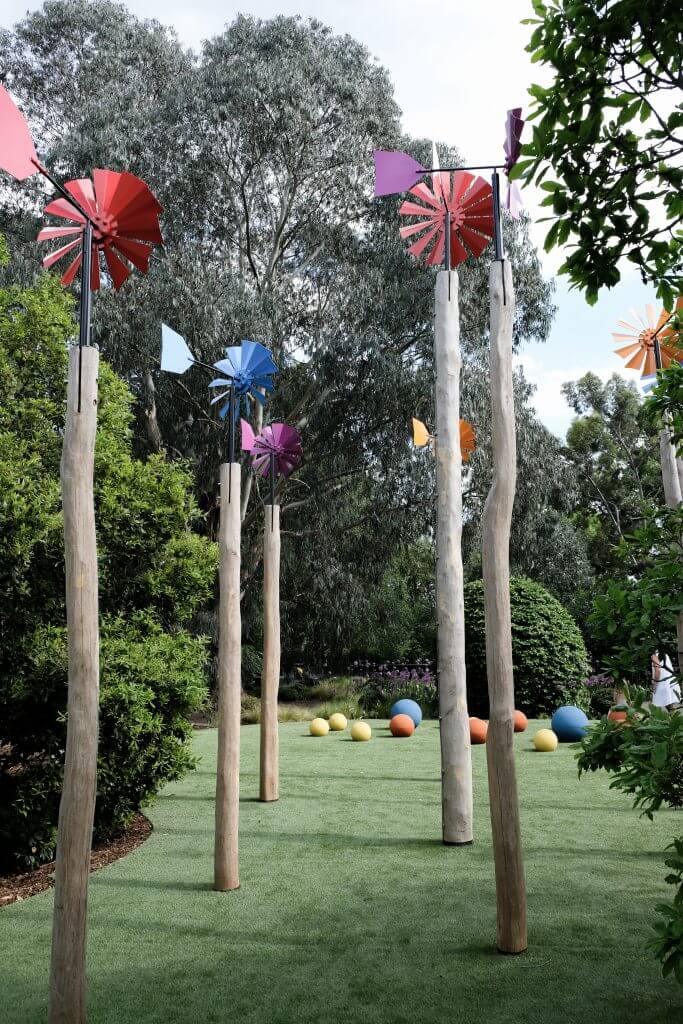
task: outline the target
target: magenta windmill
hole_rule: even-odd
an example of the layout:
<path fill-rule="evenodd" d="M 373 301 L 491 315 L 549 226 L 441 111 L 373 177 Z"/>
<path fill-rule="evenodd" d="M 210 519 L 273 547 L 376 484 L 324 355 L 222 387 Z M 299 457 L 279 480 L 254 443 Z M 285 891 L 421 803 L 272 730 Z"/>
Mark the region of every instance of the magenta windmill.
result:
<path fill-rule="evenodd" d="M 302 458 L 301 438 L 296 428 L 284 423 L 274 423 L 264 427 L 257 436 L 247 421 L 241 419 L 241 448 L 252 455 L 252 464 L 254 473 L 270 480 L 271 516 L 275 506 L 275 488 L 276 476 L 288 477 L 300 463 Z"/>

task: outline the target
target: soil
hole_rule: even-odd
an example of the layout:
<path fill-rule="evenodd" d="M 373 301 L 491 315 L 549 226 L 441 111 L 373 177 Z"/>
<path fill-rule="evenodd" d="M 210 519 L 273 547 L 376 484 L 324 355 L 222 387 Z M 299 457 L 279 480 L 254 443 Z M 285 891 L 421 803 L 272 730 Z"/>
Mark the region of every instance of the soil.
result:
<path fill-rule="evenodd" d="M 132 852 L 148 838 L 152 831 L 152 824 L 143 814 L 137 814 L 129 828 L 120 836 L 113 840 L 96 844 L 91 851 L 90 871 L 95 871 Z M 35 870 L 26 873 L 0 876 L 0 908 L 9 904 L 23 900 L 54 886 L 54 877 L 55 863 L 51 862 L 40 866 Z"/>

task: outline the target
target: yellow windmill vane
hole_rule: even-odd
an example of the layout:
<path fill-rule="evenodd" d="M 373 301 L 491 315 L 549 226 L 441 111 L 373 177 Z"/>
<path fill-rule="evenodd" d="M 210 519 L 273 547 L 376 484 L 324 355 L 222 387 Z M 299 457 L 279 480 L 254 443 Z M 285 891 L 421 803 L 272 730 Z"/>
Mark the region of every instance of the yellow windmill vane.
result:
<path fill-rule="evenodd" d="M 664 308 L 657 312 L 655 305 L 647 304 L 644 318 L 637 310 L 630 310 L 634 324 L 624 320 L 618 321 L 618 326 L 628 333 L 612 333 L 615 342 L 628 342 L 615 350 L 616 354 L 627 360 L 625 368 L 639 370 L 643 378 L 654 375 L 658 367 L 657 348 L 659 349 L 661 368 L 666 368 L 674 361 L 681 361 L 683 357 L 680 334 L 676 327 L 670 323 L 673 314 Z M 675 312 L 679 312 L 683 307 L 683 296 L 677 300 Z"/>
<path fill-rule="evenodd" d="M 474 428 L 468 421 L 460 419 L 459 423 L 460 427 L 460 445 L 462 461 L 466 463 L 469 459 L 471 455 L 476 449 L 476 440 Z M 413 441 L 416 447 L 432 446 L 436 440 L 435 435 L 431 435 L 424 422 L 412 417 Z"/>

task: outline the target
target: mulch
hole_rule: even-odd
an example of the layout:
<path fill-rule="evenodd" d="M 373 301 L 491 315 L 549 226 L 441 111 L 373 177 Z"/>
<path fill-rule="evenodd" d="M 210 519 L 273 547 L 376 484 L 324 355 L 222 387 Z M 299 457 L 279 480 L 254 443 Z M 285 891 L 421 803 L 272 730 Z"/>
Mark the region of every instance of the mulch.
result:
<path fill-rule="evenodd" d="M 110 841 L 96 844 L 91 851 L 90 872 L 95 871 L 115 861 L 131 852 L 141 845 L 150 835 L 153 827 L 150 821 L 142 814 L 137 814 L 129 828 L 120 836 Z M 0 876 L 0 907 L 20 901 L 53 887 L 55 863 L 51 862 L 40 866 L 35 870 L 26 873 Z"/>

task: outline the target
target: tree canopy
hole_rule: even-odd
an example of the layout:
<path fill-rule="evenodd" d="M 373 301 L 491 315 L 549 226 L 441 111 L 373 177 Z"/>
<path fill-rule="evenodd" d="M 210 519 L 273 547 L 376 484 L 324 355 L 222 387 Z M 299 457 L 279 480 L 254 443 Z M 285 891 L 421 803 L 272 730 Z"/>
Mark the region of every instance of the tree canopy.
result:
<path fill-rule="evenodd" d="M 602 286 L 612 287 L 621 277 L 620 261 L 625 257 L 638 268 L 644 281 L 652 283 L 668 306 L 681 291 L 683 196 L 683 105 L 681 98 L 683 55 L 683 25 L 677 0 L 532 0 L 536 17 L 527 20 L 533 29 L 528 48 L 533 61 L 549 68 L 554 78 L 547 86 L 533 85 L 533 140 L 523 148 L 524 156 L 512 174 L 538 183 L 549 194 L 542 204 L 549 207 L 552 223 L 546 239 L 546 249 L 570 242 L 570 251 L 561 270 L 594 303 Z"/>

